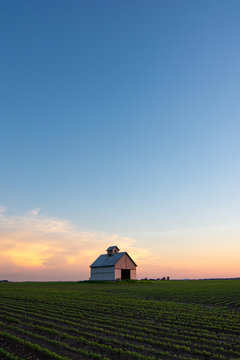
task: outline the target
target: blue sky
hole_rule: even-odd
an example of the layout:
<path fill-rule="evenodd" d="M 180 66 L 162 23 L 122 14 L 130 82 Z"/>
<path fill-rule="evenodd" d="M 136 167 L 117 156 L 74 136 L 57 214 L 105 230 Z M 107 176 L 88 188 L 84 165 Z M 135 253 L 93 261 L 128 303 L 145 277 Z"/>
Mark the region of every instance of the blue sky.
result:
<path fill-rule="evenodd" d="M 232 233 L 239 233 L 240 197 L 239 187 L 240 125 L 240 49 L 239 44 L 240 22 L 240 1 L 70 1 L 2 1 L 0 5 L 0 63 L 1 67 L 0 86 L 0 162 L 1 166 L 0 189 L 0 205 L 6 208 L 7 217 L 22 216 L 32 209 L 40 209 L 43 217 L 67 219 L 82 231 L 102 232 L 136 239 L 135 246 L 164 249 L 164 232 L 175 232 L 170 241 L 175 250 L 180 248 L 184 231 L 191 229 L 192 243 L 199 246 L 199 229 L 230 227 L 231 231 L 226 237 L 226 246 L 233 246 Z M 211 244 L 211 230 L 204 232 L 204 237 Z"/>

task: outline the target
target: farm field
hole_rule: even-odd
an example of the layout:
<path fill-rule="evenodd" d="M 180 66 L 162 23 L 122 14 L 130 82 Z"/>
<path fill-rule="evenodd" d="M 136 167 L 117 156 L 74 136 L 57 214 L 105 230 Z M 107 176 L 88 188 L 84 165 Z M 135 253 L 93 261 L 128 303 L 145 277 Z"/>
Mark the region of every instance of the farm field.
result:
<path fill-rule="evenodd" d="M 145 281 L 110 283 L 69 282 L 41 283 L 0 283 L 0 359 L 30 360 L 55 359 L 144 359 L 148 360 L 163 359 L 169 360 L 174 359 L 188 360 L 207 359 L 240 359 L 240 280 L 201 280 L 197 281 Z"/>

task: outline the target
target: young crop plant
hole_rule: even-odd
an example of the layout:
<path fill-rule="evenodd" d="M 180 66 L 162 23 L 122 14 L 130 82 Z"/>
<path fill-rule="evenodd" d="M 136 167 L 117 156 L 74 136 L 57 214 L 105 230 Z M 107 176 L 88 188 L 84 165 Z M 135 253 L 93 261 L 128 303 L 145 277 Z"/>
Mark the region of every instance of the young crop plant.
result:
<path fill-rule="evenodd" d="M 31 343 L 30 341 L 23 340 L 23 339 L 13 335 L 9 333 L 4 331 L 5 332 L 0 331 L 0 335 L 4 338 L 11 340 L 14 342 L 21 344 L 37 353 L 42 354 L 48 358 L 48 359 L 59 360 L 71 360 L 71 359 L 67 357 L 63 357 L 53 352 L 52 352 L 46 348 L 44 348 L 35 343 Z"/>
<path fill-rule="evenodd" d="M 19 356 L 13 355 L 4 349 L 5 348 L 0 347 L 0 359 L 5 360 L 3 359 L 10 360 L 26 360 L 22 358 L 17 357 Z"/>

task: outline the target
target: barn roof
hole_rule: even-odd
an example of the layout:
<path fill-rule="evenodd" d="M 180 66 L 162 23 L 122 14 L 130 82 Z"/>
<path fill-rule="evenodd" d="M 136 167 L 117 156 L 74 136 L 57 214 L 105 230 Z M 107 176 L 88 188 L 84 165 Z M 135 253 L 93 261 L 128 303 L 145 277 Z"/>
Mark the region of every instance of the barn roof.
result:
<path fill-rule="evenodd" d="M 129 256 L 127 252 L 119 252 L 109 256 L 108 254 L 100 255 L 90 266 L 91 268 L 102 267 L 110 267 L 114 266 L 123 255 L 126 254 L 134 264 L 136 266 L 137 266 L 130 256 Z"/>
<path fill-rule="evenodd" d="M 117 248 L 118 252 L 120 249 L 116 246 L 112 246 L 108 247 L 109 248 L 105 251 L 111 251 L 112 249 Z"/>

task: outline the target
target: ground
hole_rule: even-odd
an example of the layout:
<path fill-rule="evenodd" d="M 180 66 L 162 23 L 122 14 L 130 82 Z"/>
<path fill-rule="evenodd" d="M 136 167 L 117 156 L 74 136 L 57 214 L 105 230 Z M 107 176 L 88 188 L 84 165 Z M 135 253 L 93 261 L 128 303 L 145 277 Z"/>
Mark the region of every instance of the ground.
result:
<path fill-rule="evenodd" d="M 240 359 L 240 280 L 203 280 L 199 281 L 131 281 L 112 283 L 77 282 L 39 283 L 0 283 L 0 359 L 23 359 L 27 360 L 58 359 L 151 359 L 189 359 Z"/>

